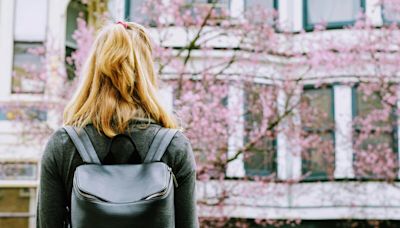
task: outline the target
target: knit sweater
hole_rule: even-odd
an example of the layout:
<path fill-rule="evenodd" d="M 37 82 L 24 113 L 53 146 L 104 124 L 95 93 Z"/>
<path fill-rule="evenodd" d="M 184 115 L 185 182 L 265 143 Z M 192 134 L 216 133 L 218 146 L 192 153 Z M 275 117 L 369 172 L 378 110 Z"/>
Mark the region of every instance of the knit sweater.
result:
<path fill-rule="evenodd" d="M 64 129 L 60 128 L 49 139 L 42 157 L 39 194 L 37 212 L 37 227 L 42 228 L 62 228 L 67 215 L 68 215 L 66 208 L 70 208 L 71 200 L 73 178 L 75 169 L 80 165 L 84 164 L 73 143 Z M 190 228 L 199 226 L 196 209 L 195 185 L 196 183 L 196 166 L 194 157 L 190 143 L 183 133 L 178 131 L 169 145 L 161 160 L 163 162 L 170 166 L 177 179 L 178 185 L 174 192 L 175 220 L 175 227 Z M 133 153 L 140 156 L 140 158 L 144 158 L 154 137 L 160 126 L 153 123 L 145 125 L 145 124 L 137 122 L 132 123 L 126 133 L 132 138 L 135 149 L 131 150 L 123 145 L 119 145 L 122 149 L 109 156 L 109 151 L 111 139 L 100 133 L 91 125 L 86 126 L 85 128 L 100 160 L 103 163 L 138 163 L 141 161 L 133 161 Z"/>

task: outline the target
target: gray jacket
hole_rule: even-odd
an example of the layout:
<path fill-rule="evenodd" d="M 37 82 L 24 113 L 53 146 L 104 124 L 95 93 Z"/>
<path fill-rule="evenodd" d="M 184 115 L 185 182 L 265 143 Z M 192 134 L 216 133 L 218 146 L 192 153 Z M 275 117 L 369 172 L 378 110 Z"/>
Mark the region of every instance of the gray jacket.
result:
<path fill-rule="evenodd" d="M 37 213 L 37 227 L 42 228 L 63 228 L 63 222 L 67 216 L 66 207 L 70 207 L 73 177 L 75 169 L 83 162 L 75 147 L 64 129 L 61 128 L 52 135 L 47 144 L 42 158 L 40 183 Z M 178 132 L 174 137 L 167 149 L 161 160 L 169 166 L 170 166 L 177 179 L 179 187 L 175 189 L 174 195 L 175 211 L 175 221 L 176 227 L 190 228 L 199 226 L 196 210 L 195 185 L 196 179 L 196 166 L 194 157 L 190 143 L 183 133 Z M 128 132 L 131 136 L 138 152 L 142 159 L 145 155 L 152 140 L 160 126 L 156 124 L 151 124 L 144 128 L 142 123 L 135 122 L 131 124 Z M 99 133 L 92 125 L 88 125 L 86 129 L 98 155 L 101 161 L 104 162 L 110 145 L 111 140 L 107 137 Z M 132 156 L 130 156 L 133 151 L 122 151 L 122 153 L 114 157 L 116 163 L 131 163 Z"/>

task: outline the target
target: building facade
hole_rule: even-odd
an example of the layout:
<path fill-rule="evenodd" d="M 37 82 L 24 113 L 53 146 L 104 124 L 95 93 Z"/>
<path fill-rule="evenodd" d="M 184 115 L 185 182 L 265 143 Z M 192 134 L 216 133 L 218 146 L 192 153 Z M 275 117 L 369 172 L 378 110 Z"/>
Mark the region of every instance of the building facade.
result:
<path fill-rule="evenodd" d="M 331 164 L 334 178 L 328 180 L 325 173 L 317 167 L 307 165 L 300 155 L 294 154 L 285 134 L 278 134 L 274 141 L 275 155 L 268 157 L 257 158 L 267 160 L 265 165 L 253 165 L 240 156 L 228 165 L 226 172 L 229 178 L 225 181 L 225 186 L 241 186 L 251 188 L 259 188 L 258 184 L 240 180 L 247 175 L 276 173 L 278 181 L 265 186 L 265 194 L 256 199 L 238 195 L 227 202 L 218 216 L 212 207 L 203 206 L 199 212 L 202 217 L 225 216 L 233 218 L 283 220 L 366 220 L 400 220 L 400 190 L 397 182 L 388 183 L 381 181 L 352 181 L 356 176 L 354 169 L 353 130 L 349 123 L 365 106 L 362 99 L 358 99 L 353 85 L 340 82 L 354 76 L 352 72 L 335 72 L 322 70 L 313 73 L 319 77 L 330 77 L 332 82 L 328 87 L 320 88 L 309 87 L 304 90 L 304 95 L 316 99 L 318 108 L 329 114 L 328 118 L 334 126 L 325 133 L 327 138 L 332 139 L 334 160 Z M 55 130 L 60 120 L 49 110 L 44 111 L 39 108 L 32 108 L 46 96 L 51 97 L 52 83 L 58 83 L 56 79 L 42 80 L 38 77 L 13 77 L 13 72 L 22 72 L 28 63 L 37 68 L 41 67 L 40 58 L 28 50 L 44 46 L 59 49 L 58 58 L 64 61 L 77 48 L 71 33 L 77 28 L 76 19 L 80 12 L 85 12 L 85 6 L 80 1 L 60 0 L 0 0 L 0 104 L 7 104 L 7 109 L 0 105 L 0 227 L 35 227 L 36 199 L 41 155 L 44 145 L 33 145 L 29 143 L 21 143 L 21 132 L 24 128 L 21 123 L 16 124 L 14 120 L 16 115 L 11 107 L 15 103 L 25 105 L 24 113 L 32 115 L 40 122 L 45 122 Z M 279 14 L 279 23 L 283 25 L 281 30 L 295 34 L 293 43 L 301 49 L 301 42 L 308 39 L 307 32 L 320 22 L 326 22 L 327 29 L 324 33 L 345 39 L 352 35 L 342 28 L 354 23 L 360 11 L 364 11 L 374 26 L 379 27 L 386 23 L 400 20 L 400 15 L 392 14 L 380 5 L 378 0 L 225 0 L 219 2 L 218 6 L 229 12 L 230 16 L 238 19 L 253 6 L 275 9 Z M 145 1 L 141 0 L 110 0 L 108 4 L 111 16 L 116 20 L 137 20 L 141 16 L 138 10 Z M 198 198 L 202 199 L 220 193 L 220 182 L 212 181 L 198 183 Z M 245 142 L 245 126 L 241 126 L 235 134 L 229 137 L 228 156 Z M 398 151 L 398 128 L 393 128 L 393 134 L 382 137 Z M 173 102 L 173 88 L 167 87 L 162 90 L 164 101 L 171 109 Z M 285 181 L 299 178 L 310 171 L 311 176 L 307 180 L 288 185 Z M 181 46 L 183 38 L 176 32 L 169 46 Z M 233 88 L 229 92 L 231 101 L 244 92 Z M 227 49 L 215 48 L 215 58 L 220 58 Z M 271 61 L 266 68 L 272 68 L 282 63 Z M 211 4 L 212 1 L 194 0 L 197 4 Z M 232 109 L 238 108 L 236 103 L 228 102 Z M 245 104 L 241 101 L 239 109 L 245 109 Z M 65 74 L 70 73 L 66 63 Z M 55 73 L 47 68 L 47 74 Z M 156 32 L 150 29 L 153 35 L 157 36 Z M 49 98 L 48 102 L 58 102 Z M 310 78 L 308 85 L 314 83 Z"/>

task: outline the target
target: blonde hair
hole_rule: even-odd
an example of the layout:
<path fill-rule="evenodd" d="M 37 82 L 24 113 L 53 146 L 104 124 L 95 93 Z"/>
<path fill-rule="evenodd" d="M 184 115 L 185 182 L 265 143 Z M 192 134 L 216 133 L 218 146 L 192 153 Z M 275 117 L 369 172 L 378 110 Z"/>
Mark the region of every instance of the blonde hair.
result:
<path fill-rule="evenodd" d="M 126 24 L 112 24 L 103 28 L 99 33 L 96 38 L 87 59 L 82 73 L 83 81 L 72 99 L 66 107 L 64 111 L 64 124 L 82 128 L 87 124 L 92 123 L 96 129 L 109 137 L 112 137 L 127 130 L 130 121 L 135 118 L 143 118 L 152 119 L 164 127 L 169 128 L 177 128 L 176 120 L 162 106 L 157 97 L 157 80 L 152 57 L 152 52 L 151 41 L 145 30 L 141 25 L 131 22 L 126 22 Z"/>

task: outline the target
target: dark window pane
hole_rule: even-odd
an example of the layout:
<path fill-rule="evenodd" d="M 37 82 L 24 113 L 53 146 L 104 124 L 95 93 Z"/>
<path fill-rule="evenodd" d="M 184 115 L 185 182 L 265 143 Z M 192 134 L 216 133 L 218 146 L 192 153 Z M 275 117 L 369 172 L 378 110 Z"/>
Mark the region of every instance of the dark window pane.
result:
<path fill-rule="evenodd" d="M 257 142 L 247 150 L 244 154 L 244 162 L 246 175 L 270 175 L 276 172 L 276 138 L 273 130 L 268 130 L 262 129 L 269 125 L 264 123 L 266 122 L 270 123 L 274 120 L 276 112 L 277 113 L 274 93 L 275 91 L 271 86 L 258 85 L 252 86 L 246 90 L 244 104 L 245 102 L 245 138 L 244 140 L 245 144 L 250 142 L 250 140 L 254 140 Z M 257 135 L 261 136 L 259 139 Z"/>
<path fill-rule="evenodd" d="M 368 88 L 368 85 L 363 85 L 354 89 L 355 103 L 354 106 L 354 131 L 353 135 L 354 147 L 354 161 L 353 166 L 355 171 L 356 177 L 361 178 L 388 179 L 392 179 L 397 177 L 398 161 L 397 162 L 396 124 L 394 112 L 395 107 L 388 106 L 388 103 L 383 102 L 381 97 L 386 95 L 379 92 L 371 91 L 373 87 Z"/>
<path fill-rule="evenodd" d="M 308 89 L 304 91 L 302 97 L 301 96 L 302 102 L 302 107 L 304 108 L 300 114 L 302 118 L 302 122 L 304 127 L 308 128 L 319 129 L 325 129 L 329 128 L 329 129 L 333 128 L 334 121 L 333 110 L 333 105 L 332 88 L 322 88 L 320 89 Z M 311 116 L 310 114 L 315 114 Z"/>
<path fill-rule="evenodd" d="M 77 19 L 80 17 L 87 19 L 87 7 L 80 1 L 76 0 L 72 0 L 69 4 L 67 10 L 67 14 L 66 35 L 66 46 L 70 48 L 76 49 L 76 41 L 73 37 L 73 35 L 77 28 Z"/>
<path fill-rule="evenodd" d="M 230 0 L 186 0 L 186 3 L 189 5 L 187 6 L 196 9 L 202 9 L 202 8 L 206 9 L 209 8 L 205 6 L 209 6 L 214 5 L 214 9 L 212 14 L 211 19 L 216 20 L 225 19 L 229 14 L 230 9 L 229 8 L 230 4 Z M 197 12 L 192 12 L 194 18 L 196 13 Z"/>
<path fill-rule="evenodd" d="M 330 23 L 336 23 L 351 22 L 355 20 L 358 14 L 361 10 L 361 0 L 322 0 L 324 1 L 318 0 L 307 0 L 307 13 L 306 17 L 308 25 L 317 24 L 324 23 L 322 24 L 328 23 L 328 28 Z"/>
<path fill-rule="evenodd" d="M 68 77 L 71 81 L 75 76 L 76 68 L 73 60 L 71 57 L 77 48 L 77 44 L 75 38 L 74 40 L 73 35 L 78 28 L 77 19 L 80 18 L 87 20 L 87 6 L 78 0 L 72 0 L 69 4 L 67 10 L 66 38 L 65 45 L 66 45 L 65 54 L 65 65 Z"/>
<path fill-rule="evenodd" d="M 13 73 L 12 84 L 12 93 L 43 93 L 45 86 L 45 73 L 43 67 L 42 58 L 39 53 L 35 53 L 40 49 L 43 49 L 43 43 L 27 43 L 15 42 L 14 45 Z"/>
<path fill-rule="evenodd" d="M 334 125 L 333 102 L 333 93 L 332 88 L 314 88 L 310 89 L 305 89 L 301 97 L 300 116 L 303 129 L 303 139 L 310 142 L 302 148 L 302 173 L 309 179 L 325 179 L 333 176 L 335 159 L 334 161 Z"/>
<path fill-rule="evenodd" d="M 374 115 L 374 112 L 381 110 L 385 109 L 384 108 L 380 95 L 376 93 L 372 93 L 371 95 L 365 95 L 365 93 L 359 89 L 358 89 L 356 93 L 356 110 L 357 112 L 355 113 L 358 117 L 359 120 L 367 118 L 372 115 Z M 382 118 L 385 116 L 381 115 L 382 119 L 370 123 L 375 124 L 382 127 L 392 124 L 394 115 L 387 115 L 387 118 Z"/>
<path fill-rule="evenodd" d="M 333 143 L 334 141 L 333 137 L 333 132 L 328 132 L 326 133 L 310 133 L 307 137 L 315 137 L 313 145 L 308 147 L 303 151 L 302 158 L 302 172 L 304 176 L 305 174 L 307 179 L 326 179 L 333 176 L 334 172 L 334 167 L 335 159 Z"/>

